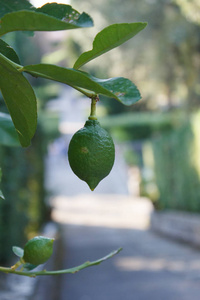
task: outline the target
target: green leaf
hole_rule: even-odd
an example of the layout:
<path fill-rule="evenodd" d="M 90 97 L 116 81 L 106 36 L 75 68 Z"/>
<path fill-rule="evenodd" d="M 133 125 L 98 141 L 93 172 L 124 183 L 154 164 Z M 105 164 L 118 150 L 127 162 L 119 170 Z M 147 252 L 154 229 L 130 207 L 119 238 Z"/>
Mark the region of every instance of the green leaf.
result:
<path fill-rule="evenodd" d="M 65 68 L 53 65 L 45 64 L 40 64 L 36 65 L 31 65 L 23 67 L 23 71 L 27 72 L 36 77 L 41 77 L 60 82 L 64 83 L 75 88 L 82 88 L 87 90 L 92 91 L 97 94 L 101 94 L 111 98 L 114 98 L 119 101 L 126 105 L 131 105 L 138 101 L 141 97 L 139 92 L 136 86 L 128 79 L 121 77 L 112 78 L 108 79 L 99 79 L 92 76 L 85 72 L 84 72 L 69 68 Z"/>
<path fill-rule="evenodd" d="M 1 190 L 0 191 L 0 198 L 1 200 L 5 200 L 5 198 Z"/>
<path fill-rule="evenodd" d="M 13 253 L 17 256 L 21 258 L 22 258 L 24 254 L 24 250 L 22 248 L 15 246 L 13 246 L 12 249 Z"/>
<path fill-rule="evenodd" d="M 79 27 L 89 27 L 93 26 L 93 21 L 90 16 L 83 12 L 81 15 L 77 10 L 76 10 L 71 7 L 73 6 L 63 4 L 53 3 L 48 3 L 46 4 L 40 8 L 39 8 L 35 11 L 43 13 L 56 18 L 64 22 L 69 23 L 75 25 Z"/>
<path fill-rule="evenodd" d="M 8 58 L 18 64 L 20 64 L 20 62 L 18 57 L 16 53 L 12 47 L 7 44 L 7 43 L 0 39 L 0 53 L 1 53 Z"/>
<path fill-rule="evenodd" d="M 146 27 L 147 23 L 123 23 L 119 24 L 114 24 L 107 27 L 97 34 L 93 42 L 93 49 L 87 52 L 82 53 L 75 63 L 73 68 L 77 69 L 81 67 L 83 65 L 94 59 L 99 56 L 109 51 L 114 48 L 119 46 L 125 42 L 130 39 Z"/>
<path fill-rule="evenodd" d="M 35 133 L 37 122 L 37 108 L 35 95 L 33 90 L 31 86 L 25 77 L 14 67 L 7 58 L 0 54 L 0 88 L 8 109 L 19 137 L 20 142 L 23 147 L 27 147 L 30 143 L 31 139 Z"/>
<path fill-rule="evenodd" d="M 1 18 L 6 14 L 15 11 L 24 10 L 24 9 L 28 10 L 35 9 L 28 0 L 14 0 L 16 1 L 10 0 L 0 0 L 0 8 L 1 6 L 0 13 L 0 18 Z"/>
<path fill-rule="evenodd" d="M 85 13 L 80 14 L 76 11 L 72 9 L 72 7 L 68 5 L 58 4 L 54 4 L 54 7 L 57 7 L 57 12 L 60 6 L 62 14 L 58 15 L 58 13 L 53 13 L 52 9 L 49 9 L 50 3 L 41 8 L 34 11 L 30 10 L 23 10 L 9 13 L 4 15 L 1 19 L 0 36 L 9 32 L 16 31 L 50 31 L 63 30 L 74 29 L 84 27 L 88 27 L 93 26 L 93 22 L 90 16 Z M 74 14 L 71 13 L 74 11 Z M 62 16 L 62 19 L 59 18 Z M 62 8 L 65 7 L 65 9 Z"/>
<path fill-rule="evenodd" d="M 0 191 L 0 198 L 1 200 L 5 200 L 5 198 L 1 190 Z M 0 167 L 0 183 L 1 181 L 2 175 L 2 171 Z"/>
<path fill-rule="evenodd" d="M 18 146 L 20 145 L 17 133 L 14 126 L 12 121 L 10 115 L 4 113 L 0 113 L 0 135 L 1 139 L 0 140 L 0 144 L 6 146 Z"/>
<path fill-rule="evenodd" d="M 112 78 L 105 80 L 97 79 L 99 84 L 105 89 L 113 94 L 112 95 L 112 96 L 105 93 L 102 93 L 102 95 L 108 96 L 116 99 L 125 105 L 129 106 L 135 103 L 141 99 L 141 96 L 139 91 L 135 84 L 133 82 L 126 78 L 120 77 L 115 77 L 117 78 Z"/>

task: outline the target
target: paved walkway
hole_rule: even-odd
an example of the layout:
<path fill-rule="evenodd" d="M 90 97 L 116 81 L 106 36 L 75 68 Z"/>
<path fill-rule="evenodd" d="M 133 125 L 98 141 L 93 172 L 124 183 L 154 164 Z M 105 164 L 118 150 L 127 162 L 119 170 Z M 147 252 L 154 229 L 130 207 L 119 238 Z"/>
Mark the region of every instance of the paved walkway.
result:
<path fill-rule="evenodd" d="M 76 274 L 60 276 L 55 299 L 60 300 L 148 300 L 199 300 L 200 290 L 200 252 L 187 246 L 158 236 L 148 230 L 148 223 L 152 207 L 147 199 L 133 197 L 128 194 L 127 181 L 127 169 L 123 162 L 119 149 L 116 158 L 116 164 L 111 174 L 100 183 L 97 191 L 91 192 L 85 183 L 76 178 L 70 169 L 66 157 L 51 157 L 48 163 L 48 180 L 49 187 L 55 194 L 51 201 L 54 208 L 52 213 L 53 219 L 61 225 L 63 241 L 65 250 L 62 262 L 63 268 L 76 266 L 88 260 L 95 260 L 122 246 L 124 250 L 113 258 L 97 266 L 83 270 Z"/>
<path fill-rule="evenodd" d="M 124 250 L 116 256 L 100 265 L 83 270 L 78 273 L 59 276 L 56 287 L 51 300 L 170 300 L 199 300 L 200 290 L 200 251 L 164 238 L 155 234 L 148 229 L 150 215 L 153 208 L 147 199 L 130 196 L 129 192 L 135 183 L 133 177 L 130 185 L 127 167 L 124 163 L 121 151 L 117 146 L 115 165 L 110 175 L 101 182 L 94 192 L 91 192 L 85 183 L 81 181 L 72 173 L 67 160 L 65 148 L 70 139 L 72 124 L 74 130 L 77 126 L 71 114 L 72 110 L 68 107 L 69 114 L 67 117 L 68 123 L 65 123 L 66 112 L 63 108 L 63 122 L 60 127 L 67 135 L 63 146 L 63 140 L 60 141 L 60 147 L 51 148 L 52 154 L 47 160 L 47 169 L 46 184 L 53 196 L 50 203 L 53 207 L 52 216 L 54 220 L 60 224 L 62 231 L 62 241 L 65 249 L 59 256 L 60 266 L 64 268 L 76 266 L 88 260 L 95 260 L 122 246 Z M 83 101 L 76 101 L 77 105 L 83 111 L 88 104 Z M 79 125 L 84 123 L 83 113 L 79 113 Z M 43 293 L 41 300 L 49 300 L 49 295 L 45 297 Z M 74 99 L 70 94 L 71 100 L 66 105 L 71 105 Z M 58 150 L 64 154 L 58 155 Z"/>

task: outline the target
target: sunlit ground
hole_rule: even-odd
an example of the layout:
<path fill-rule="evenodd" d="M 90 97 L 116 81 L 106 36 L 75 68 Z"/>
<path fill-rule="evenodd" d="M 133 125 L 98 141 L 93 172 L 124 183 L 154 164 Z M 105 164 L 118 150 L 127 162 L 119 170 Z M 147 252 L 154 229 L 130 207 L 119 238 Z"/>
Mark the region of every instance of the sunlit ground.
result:
<path fill-rule="evenodd" d="M 188 261 L 172 259 L 164 259 L 160 258 L 156 259 L 148 258 L 138 256 L 136 257 L 127 257 L 117 258 L 116 263 L 120 270 L 131 271 L 143 271 L 141 270 L 158 271 L 165 270 L 178 272 L 187 271 L 200 271 L 200 262 L 198 259 L 194 260 L 188 262 Z M 200 278 L 200 273 L 199 276 Z"/>
<path fill-rule="evenodd" d="M 117 195 L 117 194 L 110 195 L 106 194 L 100 195 L 83 194 L 72 197 L 66 197 L 62 196 L 56 197 L 52 200 L 52 204 L 54 208 L 53 213 L 53 218 L 55 221 L 63 223 L 76 224 L 87 226 L 98 226 L 118 228 L 129 228 L 144 229 L 148 228 L 149 224 L 149 220 L 150 214 L 152 210 L 152 206 L 148 200 L 144 198 L 136 198 L 134 199 L 130 196 Z"/>
<path fill-rule="evenodd" d="M 52 199 L 53 211 L 52 216 L 54 221 L 71 226 L 72 225 L 78 225 L 77 229 L 81 226 L 91 228 L 97 227 L 97 236 L 101 227 L 106 235 L 110 230 L 115 229 L 120 230 L 127 230 L 127 233 L 124 231 L 124 235 L 127 235 L 127 241 L 129 235 L 133 239 L 132 243 L 135 244 L 136 250 L 138 247 L 146 248 L 146 254 L 142 253 L 140 255 L 133 250 L 133 256 L 122 256 L 120 255 L 115 258 L 115 266 L 118 271 L 135 272 L 148 271 L 155 272 L 166 271 L 178 273 L 184 273 L 188 274 L 194 272 L 195 276 L 200 277 L 200 262 L 199 257 L 194 256 L 191 260 L 190 253 L 186 253 L 182 256 L 177 254 L 179 247 L 181 251 L 181 245 L 172 243 L 172 246 L 168 240 L 164 241 L 160 240 L 160 246 L 157 237 L 152 236 L 148 237 L 148 232 L 150 216 L 152 210 L 152 206 L 148 199 L 123 195 L 111 194 L 98 194 L 94 195 L 86 194 L 80 194 L 80 195 L 68 197 L 64 196 L 57 196 Z M 114 231 L 112 239 L 116 239 Z M 105 244 L 108 238 L 105 235 Z M 88 236 L 89 244 L 92 242 Z M 131 231 L 128 233 L 129 230 L 133 230 L 131 236 Z M 124 243 L 123 238 L 120 243 Z M 124 246 L 129 248 L 128 244 Z M 88 243 L 86 238 L 85 243 Z M 169 247 L 173 247 L 169 250 Z M 166 253 L 169 251 L 172 253 Z"/>

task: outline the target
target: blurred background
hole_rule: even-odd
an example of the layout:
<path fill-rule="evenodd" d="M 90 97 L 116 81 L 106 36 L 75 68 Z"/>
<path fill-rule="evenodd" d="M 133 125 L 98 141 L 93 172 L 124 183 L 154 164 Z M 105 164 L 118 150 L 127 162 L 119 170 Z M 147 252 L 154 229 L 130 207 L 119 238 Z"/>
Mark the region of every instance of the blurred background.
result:
<path fill-rule="evenodd" d="M 115 100 L 101 97 L 98 107 L 98 115 L 102 126 L 110 132 L 116 144 L 116 164 L 110 178 L 104 180 L 93 194 L 98 204 L 100 194 L 103 198 L 113 195 L 119 204 L 123 195 L 127 197 L 124 201 L 128 208 L 136 198 L 136 210 L 143 220 L 139 225 L 140 230 L 147 230 L 152 212 L 169 212 L 167 211 L 190 213 L 190 219 L 194 215 L 198 217 L 200 210 L 200 101 L 200 5 L 198 0 L 126 0 L 122 3 L 118 0 L 102 1 L 90 0 L 85 1 L 74 0 L 57 2 L 71 5 L 80 12 L 85 11 L 94 19 L 94 28 L 62 32 L 38 32 L 33 35 L 19 32 L 6 35 L 5 40 L 18 52 L 22 65 L 33 64 L 40 62 L 55 64 L 66 67 L 71 67 L 79 55 L 84 51 L 91 49 L 93 39 L 98 32 L 110 24 L 128 22 L 148 22 L 147 28 L 128 42 L 86 65 L 83 69 L 100 78 L 105 78 L 122 76 L 130 79 L 136 84 L 142 95 L 142 100 L 130 107 L 124 106 Z M 58 212 L 60 207 L 69 211 L 76 208 L 63 204 L 63 198 L 59 200 L 56 196 L 68 197 L 65 203 L 71 203 L 73 196 L 82 210 L 78 196 L 87 198 L 86 202 L 89 210 L 91 206 L 89 192 L 86 185 L 71 175 L 67 160 L 67 148 L 71 135 L 82 126 L 89 113 L 90 104 L 88 100 L 68 87 L 42 79 L 37 79 L 27 76 L 34 88 L 37 97 L 39 114 L 37 131 L 31 146 L 27 149 L 0 146 L 0 159 L 3 176 L 1 186 L 6 200 L 0 202 L 0 262 L 6 265 L 12 258 L 12 245 L 23 245 L 27 239 L 39 233 L 47 222 L 52 220 L 63 223 L 67 223 L 66 219 L 78 218 L 82 220 L 80 215 L 63 216 Z M 38 7 L 47 1 L 34 0 L 30 2 Z M 0 108 L 1 112 L 8 112 L 1 97 Z M 199 299 L 197 298 L 180 298 L 171 297 L 170 299 Z M 75 299 L 93 299 L 87 296 Z M 114 205 L 111 198 L 111 210 Z M 134 299 L 150 299 L 138 297 Z M 123 299 L 133 299 L 128 296 Z"/>

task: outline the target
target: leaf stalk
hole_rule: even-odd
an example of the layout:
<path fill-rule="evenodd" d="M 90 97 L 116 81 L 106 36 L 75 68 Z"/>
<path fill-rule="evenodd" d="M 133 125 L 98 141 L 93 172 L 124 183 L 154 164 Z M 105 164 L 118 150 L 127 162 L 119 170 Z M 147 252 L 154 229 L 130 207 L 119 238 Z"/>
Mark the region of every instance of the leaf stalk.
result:
<path fill-rule="evenodd" d="M 20 71 L 21 70 L 23 69 L 23 66 L 16 63 L 11 60 L 5 56 L 1 53 L 0 54 L 1 59 L 2 58 L 10 64 L 15 68 Z"/>

